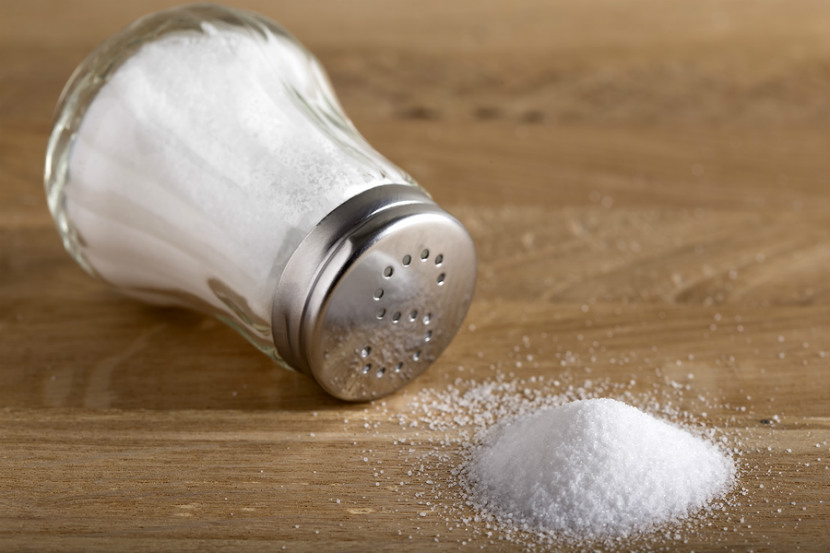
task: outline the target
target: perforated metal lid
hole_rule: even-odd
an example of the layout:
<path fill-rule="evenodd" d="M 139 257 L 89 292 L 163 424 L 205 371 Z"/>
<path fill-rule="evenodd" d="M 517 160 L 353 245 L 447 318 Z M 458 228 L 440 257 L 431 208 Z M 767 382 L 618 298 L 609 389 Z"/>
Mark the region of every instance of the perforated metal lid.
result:
<path fill-rule="evenodd" d="M 448 345 L 460 326 L 472 300 L 476 276 L 476 260 L 473 242 L 463 225 L 415 187 L 392 185 L 375 188 L 347 201 L 330 214 L 306 237 L 287 265 L 278 285 L 273 314 L 274 341 L 282 357 L 292 366 L 312 376 L 328 393 L 345 400 L 369 400 L 393 393 L 426 370 Z"/>

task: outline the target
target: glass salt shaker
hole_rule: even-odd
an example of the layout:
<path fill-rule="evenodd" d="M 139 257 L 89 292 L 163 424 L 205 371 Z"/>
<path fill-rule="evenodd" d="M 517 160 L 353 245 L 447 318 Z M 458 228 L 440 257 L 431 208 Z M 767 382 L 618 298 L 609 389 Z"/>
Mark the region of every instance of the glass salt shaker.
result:
<path fill-rule="evenodd" d="M 228 324 L 278 363 L 312 376 L 328 393 L 345 400 L 368 400 L 392 393 L 422 373 L 450 343 L 469 308 L 475 284 L 476 260 L 472 239 L 461 223 L 439 207 L 411 177 L 372 149 L 342 111 L 319 62 L 285 30 L 263 16 L 214 5 L 189 5 L 145 16 L 104 43 L 77 68 L 62 93 L 47 153 L 45 180 L 48 203 L 66 249 L 85 270 L 131 296 L 154 303 L 183 306 L 205 312 Z"/>

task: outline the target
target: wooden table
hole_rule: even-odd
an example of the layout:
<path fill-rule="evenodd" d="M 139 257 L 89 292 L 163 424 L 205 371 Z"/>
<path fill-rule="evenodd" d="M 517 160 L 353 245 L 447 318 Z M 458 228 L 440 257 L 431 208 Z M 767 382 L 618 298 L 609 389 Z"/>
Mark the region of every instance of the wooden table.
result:
<path fill-rule="evenodd" d="M 452 528 L 419 498 L 434 485 L 412 476 L 396 439 L 415 435 L 393 421 L 419 390 L 438 389 L 497 363 L 521 378 L 564 375 L 624 382 L 635 379 L 634 392 L 667 389 L 673 381 L 714 404 L 705 419 L 742 436 L 742 506 L 732 508 L 730 523 L 708 526 L 661 545 L 673 551 L 826 551 L 830 543 L 830 224 L 828 3 L 810 0 L 740 1 L 432 1 L 390 5 L 376 0 L 307 3 L 252 0 L 243 4 L 283 23 L 320 57 L 353 120 L 373 145 L 408 171 L 469 227 L 481 256 L 477 295 L 462 332 L 430 372 L 382 405 L 347 405 L 328 398 L 308 378 L 278 369 L 229 328 L 194 313 L 150 307 L 125 298 L 84 274 L 64 252 L 45 205 L 40 177 L 54 103 L 74 66 L 99 42 L 141 14 L 164 7 L 166 2 L 5 0 L 0 9 L 0 549 L 17 551 L 298 550 L 330 551 L 515 550 L 514 544 L 472 537 L 466 528 Z M 386 470 L 382 485 L 362 460 L 368 451 Z M 516 349 L 536 360 L 515 368 Z M 701 416 L 692 400 L 678 405 Z M 563 368 L 563 350 L 577 360 Z"/>

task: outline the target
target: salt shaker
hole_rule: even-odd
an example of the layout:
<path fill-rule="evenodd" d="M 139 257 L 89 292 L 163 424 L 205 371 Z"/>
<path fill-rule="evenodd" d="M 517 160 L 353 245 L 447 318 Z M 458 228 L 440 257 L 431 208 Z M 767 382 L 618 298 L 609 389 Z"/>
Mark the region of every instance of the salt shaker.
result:
<path fill-rule="evenodd" d="M 368 400 L 392 393 L 422 373 L 445 349 L 460 326 L 472 300 L 477 262 L 472 240 L 461 223 L 439 207 L 412 178 L 370 147 L 344 114 L 318 61 L 286 31 L 263 16 L 215 5 L 189 5 L 145 16 L 104 43 L 77 68 L 62 93 L 48 147 L 45 176 L 48 203 L 66 249 L 84 269 L 129 295 L 149 302 L 190 307 L 214 316 L 231 326 L 278 363 L 312 376 L 328 393 L 346 400 Z"/>

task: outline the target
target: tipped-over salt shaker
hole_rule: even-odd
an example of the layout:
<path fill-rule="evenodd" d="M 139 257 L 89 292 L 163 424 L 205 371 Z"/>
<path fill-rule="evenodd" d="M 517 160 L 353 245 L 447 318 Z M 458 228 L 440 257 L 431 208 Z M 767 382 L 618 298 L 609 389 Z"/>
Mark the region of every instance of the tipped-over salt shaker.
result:
<path fill-rule="evenodd" d="M 277 362 L 312 376 L 328 393 L 345 400 L 370 400 L 396 391 L 425 370 L 451 342 L 469 308 L 475 283 L 476 260 L 473 242 L 462 224 L 442 209 L 407 174 L 379 154 L 362 138 L 340 107 L 319 62 L 284 29 L 259 15 L 214 5 L 188 5 L 146 16 L 105 42 L 78 67 L 63 91 L 47 153 L 45 183 L 49 206 L 67 250 L 84 269 L 131 296 L 156 303 L 186 306 L 211 314 L 231 326 Z"/>

